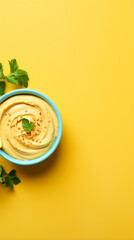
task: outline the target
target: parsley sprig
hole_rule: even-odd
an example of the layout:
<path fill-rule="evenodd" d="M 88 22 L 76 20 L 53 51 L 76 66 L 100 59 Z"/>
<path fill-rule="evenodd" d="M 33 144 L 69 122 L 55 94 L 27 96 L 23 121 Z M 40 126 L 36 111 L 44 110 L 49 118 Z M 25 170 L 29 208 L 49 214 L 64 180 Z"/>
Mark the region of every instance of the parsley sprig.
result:
<path fill-rule="evenodd" d="M 2 96 L 5 92 L 5 82 L 4 81 L 0 81 L 0 96 Z"/>
<path fill-rule="evenodd" d="M 23 128 L 25 131 L 26 132 L 30 132 L 32 129 L 34 125 L 33 122 L 29 122 L 29 120 L 25 118 L 22 119 L 22 124 Z"/>
<path fill-rule="evenodd" d="M 27 88 L 28 86 L 28 82 L 29 78 L 27 72 L 21 69 L 19 69 L 18 64 L 16 60 L 17 59 L 11 59 L 13 60 L 9 61 L 10 69 L 10 74 L 8 75 L 4 75 L 3 71 L 3 67 L 1 62 L 0 65 L 0 79 L 5 79 L 9 82 L 13 84 L 23 86 Z M 5 83 L 6 82 L 2 81 L 0 83 L 0 95 L 3 95 L 5 91 Z"/>
<path fill-rule="evenodd" d="M 21 182 L 19 178 L 16 176 L 16 170 L 13 170 L 11 171 L 7 174 L 2 165 L 0 165 L 0 183 L 5 184 L 7 188 L 8 187 L 12 189 L 14 188 L 14 185 L 16 185 L 20 183 Z"/>

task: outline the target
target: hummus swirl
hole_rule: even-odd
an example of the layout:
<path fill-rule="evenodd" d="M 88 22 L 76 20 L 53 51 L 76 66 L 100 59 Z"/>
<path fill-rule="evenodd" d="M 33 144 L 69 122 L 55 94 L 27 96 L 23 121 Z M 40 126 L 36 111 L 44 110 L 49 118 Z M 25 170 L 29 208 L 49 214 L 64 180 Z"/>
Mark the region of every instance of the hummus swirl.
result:
<path fill-rule="evenodd" d="M 50 149 L 54 142 L 57 135 L 58 129 L 58 124 L 57 117 L 54 111 L 50 105 L 45 101 L 40 98 L 30 95 L 20 95 L 9 98 L 0 105 L 0 136 L 2 140 L 2 147 L 5 152 L 11 156 L 18 159 L 25 160 L 33 159 L 38 157 L 42 155 Z M 22 126 L 22 118 L 25 118 L 34 123 L 34 126 L 31 132 L 26 133 Z"/>

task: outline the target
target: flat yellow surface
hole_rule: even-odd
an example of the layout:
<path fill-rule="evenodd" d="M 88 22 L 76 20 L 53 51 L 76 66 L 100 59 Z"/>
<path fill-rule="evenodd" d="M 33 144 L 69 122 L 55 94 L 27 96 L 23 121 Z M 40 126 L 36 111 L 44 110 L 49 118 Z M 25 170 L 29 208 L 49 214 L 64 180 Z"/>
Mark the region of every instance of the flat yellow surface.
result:
<path fill-rule="evenodd" d="M 63 121 L 63 136 L 59 148 L 48 161 L 31 167 L 21 167 L 8 162 L 1 157 L 0 161 L 7 170 L 16 169 L 18 175 L 23 182 L 17 186 L 13 192 L 0 185 L 0 240 L 134 240 L 133 228 L 134 224 L 134 196 L 134 186 L 133 139 L 134 135 L 133 124 L 134 117 L 133 104 L 133 82 L 134 78 L 133 69 L 133 43 L 134 37 L 132 32 L 134 9 L 134 2 L 130 0 L 29 0 L 0 0 L 0 60 L 4 65 L 5 72 L 9 72 L 8 61 L 14 57 L 18 60 L 20 67 L 27 71 L 30 77 L 29 88 L 39 90 L 51 98 L 57 105 L 61 113 Z M 7 91 L 16 88 L 8 84 Z"/>

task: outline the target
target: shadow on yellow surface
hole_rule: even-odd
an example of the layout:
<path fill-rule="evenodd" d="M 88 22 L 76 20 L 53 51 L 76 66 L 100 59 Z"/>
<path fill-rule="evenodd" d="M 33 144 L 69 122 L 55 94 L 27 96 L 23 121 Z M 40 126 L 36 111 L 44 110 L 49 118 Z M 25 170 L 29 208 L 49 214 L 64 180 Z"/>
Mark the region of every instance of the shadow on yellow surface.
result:
<path fill-rule="evenodd" d="M 51 156 L 42 162 L 34 165 L 26 166 L 22 166 L 18 165 L 17 167 L 18 169 L 23 175 L 25 178 L 25 175 L 30 178 L 34 177 L 35 180 L 35 177 L 38 177 L 43 174 L 43 176 L 47 172 L 51 171 L 51 169 L 55 168 L 55 165 L 57 165 L 60 159 L 60 156 L 59 158 L 61 151 L 61 145 L 60 143 L 58 147 L 55 151 Z M 61 141 L 63 141 L 62 138 Z"/>

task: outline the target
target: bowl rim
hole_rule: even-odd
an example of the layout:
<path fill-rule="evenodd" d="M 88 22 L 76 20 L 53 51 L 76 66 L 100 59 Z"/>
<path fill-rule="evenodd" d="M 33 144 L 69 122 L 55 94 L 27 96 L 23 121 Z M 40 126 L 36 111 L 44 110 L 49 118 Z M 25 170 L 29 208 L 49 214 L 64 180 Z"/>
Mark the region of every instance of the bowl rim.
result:
<path fill-rule="evenodd" d="M 0 155 L 7 160 L 13 163 L 20 165 L 31 165 L 39 163 L 45 160 L 55 151 L 59 144 L 62 134 L 62 129 L 63 129 L 61 116 L 59 111 L 57 107 L 53 101 L 48 97 L 44 94 L 38 91 L 31 89 L 18 89 L 9 92 L 0 97 L 0 104 L 9 98 L 18 95 L 24 95 L 22 94 L 32 95 L 36 96 L 46 101 L 53 109 L 56 114 L 58 121 L 58 133 L 54 143 L 48 151 L 44 154 L 37 158 L 29 160 L 20 160 L 13 157 L 12 157 L 6 153 L 3 149 L 0 149 Z"/>

